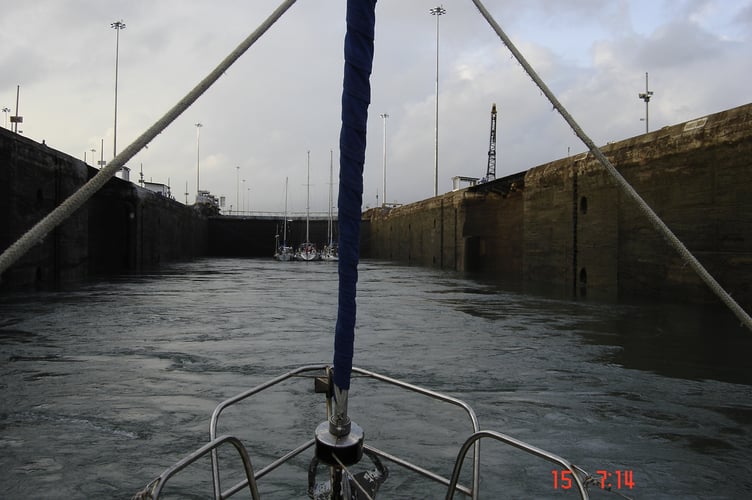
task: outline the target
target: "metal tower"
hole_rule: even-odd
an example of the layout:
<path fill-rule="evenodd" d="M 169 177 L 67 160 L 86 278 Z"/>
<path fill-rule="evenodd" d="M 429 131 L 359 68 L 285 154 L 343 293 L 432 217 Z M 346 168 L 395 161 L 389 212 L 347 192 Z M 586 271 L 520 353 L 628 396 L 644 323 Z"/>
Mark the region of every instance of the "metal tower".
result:
<path fill-rule="evenodd" d="M 483 182 L 487 182 L 495 179 L 496 161 L 496 139 L 497 115 L 496 104 L 493 102 L 491 113 L 491 118 L 490 141 L 488 155 L 488 161 L 487 172 Z"/>
<path fill-rule="evenodd" d="M 645 75 L 646 87 L 646 91 L 643 93 L 639 93 L 638 97 L 644 101 L 646 105 L 645 112 L 645 116 L 644 120 L 646 125 L 645 130 L 646 135 L 649 131 L 649 104 L 650 100 L 654 93 L 653 91 L 649 91 L 648 86 L 648 74 L 646 71 Z"/>

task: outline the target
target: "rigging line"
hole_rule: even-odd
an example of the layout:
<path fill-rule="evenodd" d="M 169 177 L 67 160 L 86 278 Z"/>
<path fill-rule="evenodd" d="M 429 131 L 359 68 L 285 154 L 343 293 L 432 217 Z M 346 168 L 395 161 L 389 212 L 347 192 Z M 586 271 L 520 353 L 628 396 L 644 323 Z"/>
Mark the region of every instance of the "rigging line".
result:
<path fill-rule="evenodd" d="M 162 117 L 104 167 L 84 185 L 35 225 L 0 255 L 0 275 L 18 260 L 33 246 L 44 239 L 48 233 L 57 227 L 92 196 L 129 160 L 160 133 L 190 106 L 230 68 L 234 62 L 239 59 L 297 0 L 284 0 L 270 16 L 252 33 L 244 40 L 210 73 Z"/>
<path fill-rule="evenodd" d="M 492 28 L 538 87 L 573 130 L 578 137 L 611 175 L 624 192 L 637 203 L 639 209 L 670 244 L 706 284 L 749 330 L 752 330 L 752 318 L 723 288 L 691 253 L 625 179 L 585 133 L 538 75 L 496 22 L 480 0 L 472 0 L 475 5 Z"/>
<path fill-rule="evenodd" d="M 339 465 L 341 469 L 345 472 L 348 480 L 351 479 L 360 492 L 364 495 L 366 500 L 373 500 L 373 499 L 358 481 L 354 477 L 354 476 L 346 466 L 344 465 L 336 454 L 332 454 L 332 456 Z"/>

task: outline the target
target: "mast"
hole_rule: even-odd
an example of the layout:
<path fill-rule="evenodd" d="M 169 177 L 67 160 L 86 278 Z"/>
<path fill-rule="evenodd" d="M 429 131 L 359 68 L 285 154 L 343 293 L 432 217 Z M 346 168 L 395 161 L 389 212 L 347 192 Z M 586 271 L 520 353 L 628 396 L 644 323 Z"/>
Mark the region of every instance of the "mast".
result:
<path fill-rule="evenodd" d="M 332 216 L 333 194 L 332 192 L 333 188 L 333 152 L 334 151 L 330 150 L 330 184 L 329 197 L 328 220 L 328 243 L 330 250 L 333 245 L 333 221 Z"/>
<path fill-rule="evenodd" d="M 283 247 L 287 247 L 286 239 L 287 217 L 287 203 L 288 181 L 288 177 L 286 177 L 285 184 L 285 208 L 284 212 L 283 233 Z"/>
<path fill-rule="evenodd" d="M 307 189 L 307 197 L 306 218 L 306 243 L 310 243 L 309 236 L 309 216 L 310 194 L 310 149 L 308 152 L 307 185 L 306 183 Z"/>

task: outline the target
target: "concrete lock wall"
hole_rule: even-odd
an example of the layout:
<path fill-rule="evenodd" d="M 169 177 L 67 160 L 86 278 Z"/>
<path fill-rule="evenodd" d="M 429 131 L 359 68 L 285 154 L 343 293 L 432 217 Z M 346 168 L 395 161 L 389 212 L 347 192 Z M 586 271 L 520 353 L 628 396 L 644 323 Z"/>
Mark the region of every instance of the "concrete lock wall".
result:
<path fill-rule="evenodd" d="M 206 255 L 208 243 L 208 219 L 192 208 L 176 201 L 114 177 L 88 202 L 89 220 L 89 274 L 105 274 L 141 270 L 157 266 L 163 263 Z"/>
<path fill-rule="evenodd" d="M 365 212 L 361 240 L 361 250 L 364 257 L 387 259 L 411 264 L 453 269 L 463 271 L 482 272 L 514 281 L 522 280 L 523 234 L 523 197 L 524 175 L 515 175 L 495 183 L 457 191 L 409 205 L 386 209 L 376 208 Z"/>
<path fill-rule="evenodd" d="M 448 195 L 423 201 L 392 210 L 382 216 L 381 209 L 372 209 L 364 214 L 365 222 L 361 230 L 361 237 L 364 255 L 391 260 L 407 262 L 411 264 L 444 268 L 456 268 L 456 262 L 462 261 L 464 250 L 456 239 L 461 238 L 459 231 L 464 221 L 459 220 L 462 194 L 455 196 Z"/>
<path fill-rule="evenodd" d="M 91 275 L 135 271 L 167 261 L 194 257 L 206 254 L 207 240 L 207 219 L 191 208 L 117 178 L 112 178 L 91 199 L 35 246 L 1 276 L 1 288 L 21 288 L 31 286 L 50 286 L 83 279 Z M 0 129 L 0 209 L 4 215 L 0 220 L 0 249 L 4 250 L 85 183 L 97 170 L 70 156 L 4 129 Z"/>
<path fill-rule="evenodd" d="M 373 209 L 364 214 L 363 256 L 479 273 L 502 280 L 520 282 L 575 296 L 618 297 L 656 297 L 680 301 L 705 302 L 716 300 L 710 291 L 676 253 L 591 154 L 580 154 L 535 167 L 523 173 L 475 186 L 417 203 L 387 210 Z M 752 305 L 752 105 L 746 105 L 621 141 L 601 148 L 613 164 L 701 263 L 748 311 Z"/>
<path fill-rule="evenodd" d="M 716 300 L 708 289 L 664 240 L 633 201 L 623 193 L 601 165 L 588 153 L 557 160 L 510 176 L 401 207 L 364 212 L 360 254 L 365 258 L 389 259 L 410 264 L 478 273 L 491 279 L 528 285 L 568 295 L 611 298 L 637 296 L 703 302 Z M 605 146 L 603 150 L 619 171 L 717 280 L 746 310 L 752 310 L 752 103 Z M 3 274 L 0 286 L 52 284 L 97 274 L 136 270 L 169 261 L 206 255 L 270 257 L 273 253 L 275 233 L 281 233 L 281 218 L 245 217 L 206 217 L 192 208 L 114 177 L 93 198 Z M 6 248 L 98 171 L 74 158 L 0 128 L 0 211 L 0 248 Z M 288 229 L 288 241 L 295 246 L 305 238 L 305 221 L 295 220 Z M 310 220 L 311 240 L 320 244 L 326 240 L 326 220 Z"/>
<path fill-rule="evenodd" d="M 0 247 L 4 250 L 87 180 L 87 168 L 82 162 L 72 162 L 70 157 L 0 128 L 0 210 L 3 215 L 0 219 Z M 86 274 L 88 238 L 88 214 L 84 211 L 78 211 L 36 245 L 2 276 L 2 285 L 8 284 L 49 283 L 80 278 Z"/>
<path fill-rule="evenodd" d="M 624 174 L 627 180 L 640 186 L 638 190 L 668 226 L 717 280 L 749 311 L 752 303 L 752 104 L 656 131 L 651 145 L 634 138 L 613 151 L 615 162 L 625 165 Z M 620 195 L 619 230 L 620 245 L 619 272 L 620 287 L 625 295 L 635 295 L 646 289 L 648 295 L 683 300 L 706 300 L 711 294 L 695 274 L 648 224 L 633 204 Z"/>

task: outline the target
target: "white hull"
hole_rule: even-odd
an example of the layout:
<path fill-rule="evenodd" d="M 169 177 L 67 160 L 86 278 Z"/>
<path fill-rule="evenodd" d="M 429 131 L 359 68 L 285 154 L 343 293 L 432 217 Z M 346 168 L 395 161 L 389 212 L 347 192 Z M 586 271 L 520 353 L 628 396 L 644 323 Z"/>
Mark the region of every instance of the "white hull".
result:
<path fill-rule="evenodd" d="M 295 254 L 295 260 L 306 261 L 312 261 L 319 260 L 320 258 L 319 252 L 316 250 L 315 245 L 309 243 L 305 243 L 300 246 L 298 250 Z"/>
<path fill-rule="evenodd" d="M 274 255 L 274 258 L 279 261 L 289 261 L 293 260 L 294 255 L 291 247 L 280 247 Z"/>
<path fill-rule="evenodd" d="M 322 251 L 321 255 L 321 259 L 325 261 L 338 261 L 338 255 L 336 247 L 332 247 L 326 246 Z"/>

